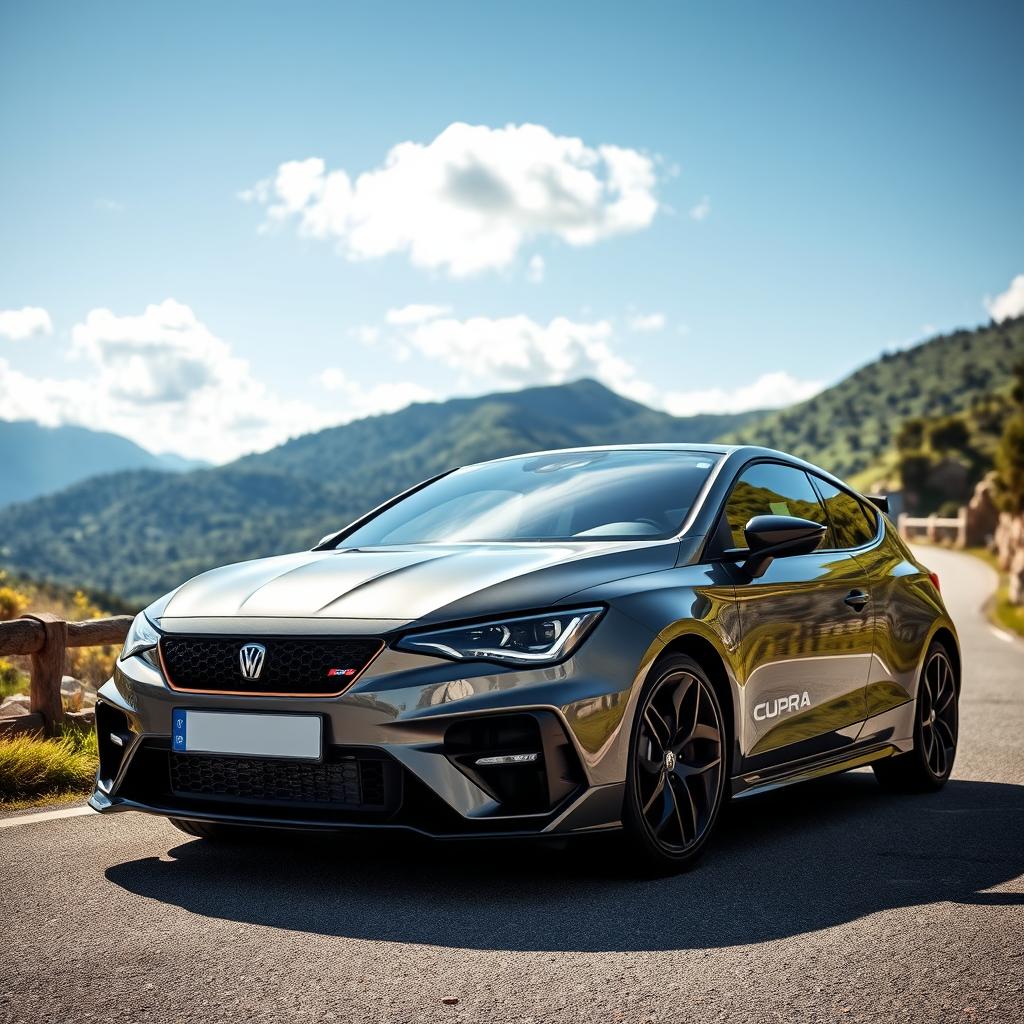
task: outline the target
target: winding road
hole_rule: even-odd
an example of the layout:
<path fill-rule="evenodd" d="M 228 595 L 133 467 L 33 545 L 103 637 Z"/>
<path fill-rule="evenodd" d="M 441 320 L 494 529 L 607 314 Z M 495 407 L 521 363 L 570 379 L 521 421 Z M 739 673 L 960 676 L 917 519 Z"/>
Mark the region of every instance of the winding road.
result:
<path fill-rule="evenodd" d="M 965 665 L 960 752 L 952 780 L 941 793 L 927 796 L 886 796 L 864 770 L 730 805 L 719 837 L 696 871 L 664 881 L 635 881 L 617 862 L 615 844 L 599 840 L 564 851 L 529 846 L 360 842 L 312 837 L 258 847 L 218 848 L 188 839 L 162 820 L 135 814 L 8 820 L 0 831 L 0 1021 L 328 1021 L 351 1022 L 742 1021 L 1020 1021 L 1024 1005 L 1024 643 L 993 631 L 979 609 L 996 580 L 985 564 L 963 555 L 928 548 L 922 559 L 940 573 L 948 605 L 961 631 Z"/>

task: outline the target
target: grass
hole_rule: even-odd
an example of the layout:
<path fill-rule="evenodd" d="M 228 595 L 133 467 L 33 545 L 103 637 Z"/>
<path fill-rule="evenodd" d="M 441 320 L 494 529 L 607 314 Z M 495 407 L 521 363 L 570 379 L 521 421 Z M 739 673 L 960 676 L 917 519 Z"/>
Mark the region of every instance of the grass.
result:
<path fill-rule="evenodd" d="M 966 552 L 988 563 L 998 573 L 999 579 L 996 591 L 988 606 L 989 617 L 997 626 L 1024 637 L 1024 606 L 1011 604 L 1009 600 L 1009 587 L 1007 574 L 999 569 L 996 556 L 986 548 L 968 548 Z"/>
<path fill-rule="evenodd" d="M 80 797 L 91 790 L 98 762 L 96 734 L 94 730 L 67 729 L 61 736 L 50 739 L 27 735 L 0 740 L 0 812 L 41 803 L 65 802 Z"/>
<path fill-rule="evenodd" d="M 6 660 L 0 657 L 0 701 L 9 696 L 21 693 L 27 693 L 29 688 L 29 676 Z"/>

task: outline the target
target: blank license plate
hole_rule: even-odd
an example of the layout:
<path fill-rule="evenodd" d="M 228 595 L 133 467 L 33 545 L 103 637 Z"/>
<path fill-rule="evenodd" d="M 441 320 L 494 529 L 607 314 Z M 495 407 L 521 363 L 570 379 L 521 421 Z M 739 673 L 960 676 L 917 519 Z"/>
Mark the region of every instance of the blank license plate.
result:
<path fill-rule="evenodd" d="M 172 719 L 172 748 L 176 751 L 320 760 L 322 755 L 322 720 L 321 716 L 299 715 L 255 714 L 174 709 Z"/>

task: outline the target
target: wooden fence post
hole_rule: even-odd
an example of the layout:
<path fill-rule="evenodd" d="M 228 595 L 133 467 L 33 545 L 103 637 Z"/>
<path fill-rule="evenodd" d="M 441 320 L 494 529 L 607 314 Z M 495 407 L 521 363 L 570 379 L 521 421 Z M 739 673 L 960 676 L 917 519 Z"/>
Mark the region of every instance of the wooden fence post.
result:
<path fill-rule="evenodd" d="M 30 711 L 39 713 L 43 716 L 45 730 L 48 735 L 53 735 L 59 731 L 64 716 L 61 689 L 68 635 L 68 622 L 49 613 L 27 614 L 25 618 L 33 619 L 43 624 L 45 639 L 40 650 L 31 654 Z"/>

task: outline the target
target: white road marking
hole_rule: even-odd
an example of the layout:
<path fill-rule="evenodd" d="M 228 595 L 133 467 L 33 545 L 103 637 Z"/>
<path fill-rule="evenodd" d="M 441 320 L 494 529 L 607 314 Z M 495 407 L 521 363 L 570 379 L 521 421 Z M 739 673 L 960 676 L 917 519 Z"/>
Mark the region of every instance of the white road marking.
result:
<path fill-rule="evenodd" d="M 1009 633 L 994 626 L 990 626 L 990 630 L 994 636 L 1003 641 L 1009 643 L 1013 643 L 1015 638 Z"/>
<path fill-rule="evenodd" d="M 85 806 L 22 814 L 0 819 L 0 829 L 10 827 L 64 818 L 68 818 L 87 815 L 96 813 L 89 807 Z"/>

